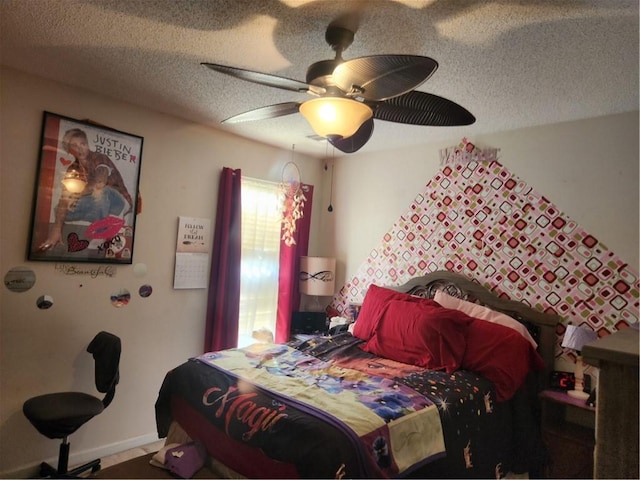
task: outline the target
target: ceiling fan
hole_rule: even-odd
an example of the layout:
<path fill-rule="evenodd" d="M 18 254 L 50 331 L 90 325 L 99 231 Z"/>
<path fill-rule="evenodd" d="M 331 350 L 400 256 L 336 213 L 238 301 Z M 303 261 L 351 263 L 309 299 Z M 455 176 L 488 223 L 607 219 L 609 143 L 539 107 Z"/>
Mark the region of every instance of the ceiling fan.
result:
<path fill-rule="evenodd" d="M 431 76 L 438 67 L 438 63 L 429 57 L 410 55 L 375 55 L 343 60 L 341 53 L 350 46 L 354 38 L 354 30 L 331 22 L 326 31 L 325 39 L 336 53 L 334 60 L 324 60 L 311 64 L 308 68 L 305 82 L 284 77 L 228 66 L 210 63 L 201 64 L 215 71 L 255 83 L 300 93 L 307 93 L 317 98 L 303 102 L 286 102 L 258 108 L 233 116 L 222 121 L 227 124 L 268 119 L 300 112 L 308 120 L 314 130 L 342 152 L 353 153 L 365 145 L 370 138 L 374 127 L 374 119 L 406 124 L 428 126 L 456 126 L 469 125 L 475 122 L 475 117 L 463 107 L 445 98 L 414 90 Z"/>

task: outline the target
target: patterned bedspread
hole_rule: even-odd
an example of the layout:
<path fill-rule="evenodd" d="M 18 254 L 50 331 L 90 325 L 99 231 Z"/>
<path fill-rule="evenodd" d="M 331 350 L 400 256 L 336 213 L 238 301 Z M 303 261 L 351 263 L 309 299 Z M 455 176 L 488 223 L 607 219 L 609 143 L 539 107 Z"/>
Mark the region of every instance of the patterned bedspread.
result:
<path fill-rule="evenodd" d="M 359 349 L 360 341 L 348 333 L 284 345 L 261 345 L 206 354 L 190 360 L 167 374 L 156 404 L 159 437 L 164 437 L 173 418 L 176 397 L 198 411 L 198 419 L 192 422 L 192 438 L 210 435 L 202 423 L 210 424 L 229 438 L 236 452 L 249 445 L 269 458 L 293 467 L 294 475 L 303 478 L 388 478 L 417 475 L 424 476 L 423 471 L 440 465 L 444 472 L 432 468 L 434 476 L 501 478 L 512 467 L 513 439 L 512 433 L 513 413 L 509 404 L 494 403 L 492 383 L 470 372 L 461 371 L 453 374 L 427 370 L 374 356 Z M 283 477 L 289 473 L 265 471 L 260 458 L 241 458 L 235 462 L 243 474 L 254 478 Z"/>
<path fill-rule="evenodd" d="M 371 376 L 356 370 L 342 367 L 330 361 L 324 361 L 286 345 L 272 345 L 258 344 L 248 348 L 227 350 L 203 355 L 198 360 L 234 375 L 249 388 L 255 385 L 266 391 L 277 400 L 295 405 L 299 408 L 338 426 L 348 437 L 357 436 L 357 443 L 353 446 L 372 459 L 386 474 L 395 476 L 417 463 L 444 452 L 444 443 L 438 410 L 431 400 L 412 389 L 391 379 L 377 376 Z"/>
<path fill-rule="evenodd" d="M 500 478 L 511 468 L 510 457 L 513 446 L 510 438 L 512 414 L 510 406 L 494 402 L 494 388 L 490 382 L 472 372 L 460 371 L 450 374 L 440 371 L 434 371 L 378 357 L 360 349 L 361 341 L 348 334 L 331 337 L 316 337 L 305 342 L 293 343 L 298 349 L 317 358 L 330 361 L 337 365 L 358 370 L 369 375 L 393 379 L 398 384 L 408 387 L 431 401 L 439 410 L 446 448 L 446 458 L 438 462 L 440 470 L 434 470 L 428 460 L 414 465 L 411 471 L 422 465 L 429 464 L 427 468 L 420 470 L 422 476 L 429 472 L 435 477 L 460 478 Z"/>

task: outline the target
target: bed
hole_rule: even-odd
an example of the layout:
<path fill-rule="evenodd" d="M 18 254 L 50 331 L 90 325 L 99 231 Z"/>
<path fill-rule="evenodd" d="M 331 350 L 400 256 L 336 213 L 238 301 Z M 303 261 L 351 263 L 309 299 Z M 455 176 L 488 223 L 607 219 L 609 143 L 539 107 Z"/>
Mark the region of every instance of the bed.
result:
<path fill-rule="evenodd" d="M 168 442 L 191 440 L 203 445 L 214 464 L 223 467 L 229 477 L 280 478 L 502 478 L 510 472 L 542 476 L 546 456 L 539 430 L 537 393 L 546 384 L 555 356 L 555 329 L 560 317 L 538 311 L 522 303 L 497 296 L 476 282 L 452 272 L 440 271 L 413 279 L 401 286 L 369 286 L 352 332 L 294 340 L 286 344 L 259 344 L 246 348 L 207 353 L 184 362 L 166 374 L 155 405 L 158 434 Z M 180 431 L 180 439 L 172 438 L 174 431 Z"/>

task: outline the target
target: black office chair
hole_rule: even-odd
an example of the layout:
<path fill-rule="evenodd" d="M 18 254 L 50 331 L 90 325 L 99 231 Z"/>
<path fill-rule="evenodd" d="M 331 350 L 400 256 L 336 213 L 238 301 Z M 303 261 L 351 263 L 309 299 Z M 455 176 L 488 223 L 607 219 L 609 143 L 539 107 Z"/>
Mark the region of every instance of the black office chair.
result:
<path fill-rule="evenodd" d="M 101 400 L 89 394 L 78 392 L 64 392 L 41 395 L 27 400 L 23 406 L 23 413 L 39 432 L 50 439 L 62 439 L 59 451 L 58 465 L 57 470 L 44 461 L 40 467 L 40 476 L 45 477 L 53 477 L 72 478 L 90 469 L 96 473 L 100 468 L 100 458 L 68 471 L 68 465 L 70 444 L 67 437 L 92 418 L 102 412 L 113 400 L 116 386 L 119 381 L 119 365 L 121 350 L 121 342 L 119 338 L 112 334 L 102 331 L 96 335 L 87 348 L 87 352 L 93 355 L 95 363 L 95 382 L 98 391 L 107 395 Z"/>

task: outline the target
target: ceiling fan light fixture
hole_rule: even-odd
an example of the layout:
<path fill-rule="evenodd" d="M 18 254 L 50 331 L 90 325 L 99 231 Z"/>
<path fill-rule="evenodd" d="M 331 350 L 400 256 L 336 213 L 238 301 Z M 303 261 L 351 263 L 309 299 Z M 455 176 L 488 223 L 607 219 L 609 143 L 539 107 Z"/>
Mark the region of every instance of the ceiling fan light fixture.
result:
<path fill-rule="evenodd" d="M 339 97 L 322 97 L 306 101 L 300 105 L 299 111 L 306 119 L 316 133 L 321 136 L 334 138 L 338 137 L 347 138 L 355 134 L 362 124 L 372 117 L 373 113 L 372 109 L 364 103 L 351 99 Z"/>

